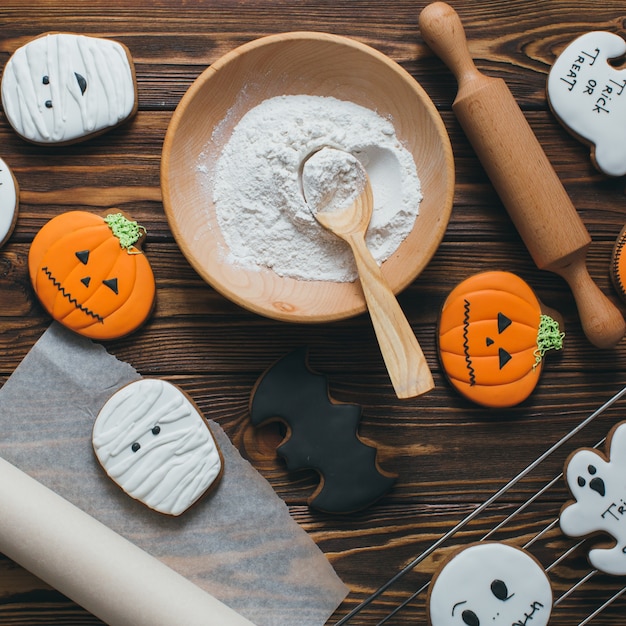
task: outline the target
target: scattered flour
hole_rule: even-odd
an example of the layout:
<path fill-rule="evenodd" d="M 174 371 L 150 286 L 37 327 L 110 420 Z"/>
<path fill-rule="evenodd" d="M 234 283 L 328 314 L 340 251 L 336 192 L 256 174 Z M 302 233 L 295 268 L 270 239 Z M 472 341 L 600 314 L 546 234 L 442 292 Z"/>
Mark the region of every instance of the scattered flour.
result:
<path fill-rule="evenodd" d="M 270 268 L 279 275 L 303 280 L 352 281 L 357 275 L 355 263 L 348 245 L 318 224 L 303 197 L 299 174 L 303 160 L 315 150 L 327 146 L 350 152 L 361 161 L 370 178 L 374 199 L 374 210 L 366 240 L 375 259 L 381 263 L 392 255 L 413 228 L 422 197 L 419 177 L 411 153 L 400 144 L 391 121 L 360 105 L 330 97 L 297 95 L 269 98 L 246 113 L 235 127 L 214 167 L 212 181 L 213 201 L 219 226 L 229 250 L 226 261 L 249 268 Z M 208 169 L 206 163 L 198 163 L 198 170 L 205 173 Z"/>

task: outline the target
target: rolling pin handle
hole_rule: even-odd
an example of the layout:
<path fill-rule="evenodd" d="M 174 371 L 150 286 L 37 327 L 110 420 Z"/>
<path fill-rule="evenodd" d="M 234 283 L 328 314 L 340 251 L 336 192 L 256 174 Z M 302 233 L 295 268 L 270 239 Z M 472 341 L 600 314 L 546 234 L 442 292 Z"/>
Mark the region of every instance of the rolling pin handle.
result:
<path fill-rule="evenodd" d="M 610 301 L 591 278 L 583 262 L 575 262 L 554 271 L 560 275 L 568 282 L 575 299 L 584 333 L 589 341 L 595 346 L 602 349 L 614 347 L 620 342 L 626 332 L 626 324 L 623 316 L 619 309 Z"/>
<path fill-rule="evenodd" d="M 476 68 L 468 47 L 465 31 L 459 16 L 453 8 L 444 2 L 434 2 L 423 9 L 419 17 L 419 27 L 423 38 L 428 45 L 455 75 L 460 86 L 471 80 L 484 77 Z"/>

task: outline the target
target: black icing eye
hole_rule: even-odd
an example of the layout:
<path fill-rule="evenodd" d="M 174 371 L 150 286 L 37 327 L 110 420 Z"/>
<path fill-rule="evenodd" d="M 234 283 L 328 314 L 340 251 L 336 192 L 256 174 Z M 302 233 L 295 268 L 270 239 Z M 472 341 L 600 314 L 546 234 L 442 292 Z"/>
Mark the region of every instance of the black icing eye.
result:
<path fill-rule="evenodd" d="M 469 626 L 480 626 L 480 620 L 474 612 L 470 610 L 464 610 L 461 615 L 463 623 Z"/>
<path fill-rule="evenodd" d="M 156 425 L 155 425 L 152 430 L 152 434 L 156 436 L 157 435 L 161 432 L 161 430 L 160 426 Z"/>
<path fill-rule="evenodd" d="M 89 256 L 89 250 L 81 250 L 83 251 L 78 251 L 74 254 L 80 262 L 84 265 L 88 264 Z"/>
<path fill-rule="evenodd" d="M 103 284 L 113 291 L 117 296 L 118 294 L 118 279 L 116 278 L 110 278 L 112 279 L 107 279 L 103 280 Z"/>
<path fill-rule="evenodd" d="M 490 587 L 493 594 L 496 598 L 502 601 L 505 601 L 509 599 L 514 595 L 508 595 L 508 590 L 506 585 L 503 581 L 499 580 L 493 580 Z"/>
<path fill-rule="evenodd" d="M 585 477 L 579 476 L 577 480 L 578 484 L 580 487 L 584 487 L 586 483 L 586 482 L 584 478 Z"/>
<path fill-rule="evenodd" d="M 49 77 L 48 75 L 44 75 L 42 78 L 42 84 L 47 85 L 48 85 L 50 81 L 49 82 Z"/>
<path fill-rule="evenodd" d="M 132 452 L 137 452 L 141 447 L 141 446 L 139 442 L 136 442 L 132 444 L 131 448 Z"/>
<path fill-rule="evenodd" d="M 78 84 L 81 91 L 81 95 L 85 95 L 84 94 L 87 88 L 87 82 L 85 78 L 81 75 L 79 73 L 75 72 L 75 76 Z"/>
<path fill-rule="evenodd" d="M 499 312 L 497 317 L 498 333 L 500 334 L 509 327 L 513 322 L 506 316 L 503 313 Z"/>
<path fill-rule="evenodd" d="M 46 108 L 50 109 L 51 108 L 53 107 L 52 101 L 50 100 L 46 100 L 45 103 Z"/>
<path fill-rule="evenodd" d="M 588 467 L 588 471 L 590 475 L 595 475 L 597 471 L 597 470 L 594 465 L 589 465 Z"/>

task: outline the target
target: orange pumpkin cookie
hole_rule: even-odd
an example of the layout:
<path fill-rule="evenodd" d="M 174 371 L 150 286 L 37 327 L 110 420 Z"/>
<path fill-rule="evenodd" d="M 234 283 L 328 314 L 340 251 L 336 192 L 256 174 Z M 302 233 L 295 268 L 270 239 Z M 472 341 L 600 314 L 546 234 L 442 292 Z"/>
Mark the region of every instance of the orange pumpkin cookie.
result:
<path fill-rule="evenodd" d="M 620 233 L 616 241 L 613 251 L 611 269 L 611 276 L 614 286 L 622 300 L 626 301 L 626 252 L 624 248 L 626 244 L 626 225 Z"/>
<path fill-rule="evenodd" d="M 538 381 L 542 366 L 544 353 L 550 349 L 561 349 L 564 335 L 555 320 L 542 312 L 541 304 L 528 284 L 516 275 L 508 272 L 492 271 L 472 276 L 461 283 L 449 294 L 441 312 L 438 334 L 439 355 L 446 374 L 452 385 L 464 396 L 480 405 L 499 408 L 513 406 L 525 400 L 533 391 Z"/>
<path fill-rule="evenodd" d="M 83 211 L 71 211 L 53 218 L 41 229 L 32 242 L 28 260 L 31 281 L 38 298 L 52 317 L 73 331 L 93 339 L 114 339 L 128 334 L 137 329 L 151 313 L 155 298 L 156 286 L 151 266 L 139 246 L 146 230 L 120 213 L 112 213 L 104 217 Z"/>

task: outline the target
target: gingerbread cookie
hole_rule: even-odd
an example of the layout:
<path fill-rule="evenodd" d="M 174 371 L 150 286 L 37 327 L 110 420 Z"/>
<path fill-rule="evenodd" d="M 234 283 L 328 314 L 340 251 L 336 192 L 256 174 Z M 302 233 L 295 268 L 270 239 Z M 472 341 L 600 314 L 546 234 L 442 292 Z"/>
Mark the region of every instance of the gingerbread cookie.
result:
<path fill-rule="evenodd" d="M 19 188 L 16 180 L 7 164 L 0 158 L 0 248 L 7 240 L 12 232 L 17 219 L 19 200 Z"/>
<path fill-rule="evenodd" d="M 124 45 L 112 40 L 66 33 L 44 34 L 15 51 L 4 68 L 1 86 L 2 102 L 5 114 L 10 124 L 21 137 L 36 144 L 65 144 L 86 139 L 121 124 L 135 113 L 137 108 L 137 95 L 134 66 L 130 53 Z"/>
<path fill-rule="evenodd" d="M 93 427 L 93 445 L 96 456 L 109 477 L 130 496 L 156 511 L 173 516 L 179 516 L 218 482 L 223 470 L 222 456 L 205 420 L 191 400 L 175 385 L 159 379 L 144 379 L 128 384 L 113 395 L 99 412 Z"/>
<path fill-rule="evenodd" d="M 28 259 L 29 273 L 36 295 L 51 316 L 70 329 L 89 338 L 107 340 L 127 335 L 143 324 L 152 311 L 156 290 L 155 282 L 151 266 L 139 246 L 146 230 L 120 213 L 111 213 L 104 217 L 83 211 L 71 211 L 57 216 L 44 225 L 32 242 Z"/>
<path fill-rule="evenodd" d="M 547 626 L 551 614 L 553 601 L 551 585 L 544 570 L 536 559 L 524 550 L 507 544 L 495 542 L 482 542 L 465 547 L 448 558 L 430 583 L 427 604 L 430 626 L 510 626 L 531 624 L 535 626 Z"/>
<path fill-rule="evenodd" d="M 592 147 L 591 155 L 594 165 L 605 174 L 612 176 L 626 175 L 626 69 L 618 69 L 611 61 L 623 57 L 626 52 L 626 43 L 622 37 L 611 32 L 593 31 L 578 37 L 557 58 L 548 75 L 547 88 L 548 99 L 552 110 L 561 123 L 575 136 Z"/>
<path fill-rule="evenodd" d="M 310 468 L 318 472 L 321 478 L 319 486 L 309 499 L 309 505 L 323 511 L 333 513 L 348 513 L 366 508 L 388 491 L 395 482 L 395 476 L 381 470 L 377 462 L 377 450 L 360 439 L 357 431 L 362 410 L 357 405 L 336 403 L 329 398 L 326 378 L 309 370 L 306 349 L 300 349 L 284 357 L 269 369 L 258 381 L 251 396 L 250 409 L 251 420 L 255 427 L 274 420 L 283 421 L 290 428 L 287 438 L 277 449 L 290 470 Z"/>
<path fill-rule="evenodd" d="M 556 320 L 542 312 L 542 306 L 527 283 L 513 273 L 493 271 L 474 275 L 459 284 L 448 296 L 441 311 L 438 332 L 438 349 L 443 368 L 452 386 L 465 397 L 483 406 L 503 408 L 513 406 L 523 401 L 531 394 L 538 382 L 545 352 L 550 349 L 561 349 L 563 335 Z"/>
<path fill-rule="evenodd" d="M 626 302 L 626 251 L 623 249 L 626 244 L 626 225 L 620 233 L 614 245 L 612 256 L 611 271 L 610 273 L 613 284 L 621 299 Z"/>
<path fill-rule="evenodd" d="M 565 475 L 568 487 L 574 499 L 564 505 L 560 515 L 560 525 L 563 532 L 570 537 L 583 537 L 601 533 L 612 537 L 614 541 L 598 545 L 589 551 L 588 558 L 593 567 L 608 574 L 623 576 L 626 572 L 626 422 L 621 422 L 610 431 L 606 443 L 606 455 L 592 448 L 582 448 L 574 452 L 567 460 L 565 466 Z"/>

